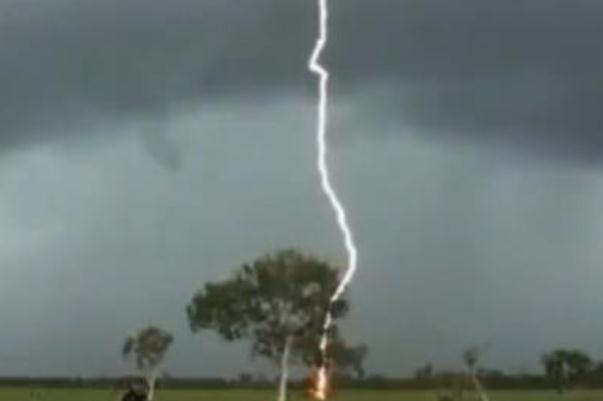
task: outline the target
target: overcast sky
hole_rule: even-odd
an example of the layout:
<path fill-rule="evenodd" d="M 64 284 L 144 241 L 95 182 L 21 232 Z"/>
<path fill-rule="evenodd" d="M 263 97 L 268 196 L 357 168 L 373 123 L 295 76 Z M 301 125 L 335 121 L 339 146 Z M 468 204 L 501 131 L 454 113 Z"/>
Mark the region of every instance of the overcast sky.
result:
<path fill-rule="evenodd" d="M 185 305 L 205 281 L 225 278 L 241 263 L 280 247 L 295 246 L 342 265 L 346 260 L 331 211 L 320 191 L 314 165 L 315 81 L 305 68 L 316 30 L 316 6 L 312 0 L 0 0 L 0 363 L 2 375 L 113 375 L 129 371 L 119 356 L 124 336 L 152 322 L 171 330 L 177 338 L 165 369 L 180 375 L 224 375 L 263 371 L 265 366 L 250 361 L 247 344 L 227 345 L 211 334 L 191 335 L 185 317 Z M 603 321 L 597 318 L 603 306 L 603 112 L 603 58 L 599 43 L 603 33 L 603 2 L 597 0 L 450 1 L 446 0 L 332 0 L 331 40 L 324 58 L 333 75 L 330 136 L 333 177 L 349 212 L 360 250 L 360 270 L 351 290 L 352 312 L 346 323 L 347 336 L 370 346 L 369 371 L 405 375 L 429 359 L 440 367 L 458 367 L 462 349 L 475 344 L 484 347 L 484 365 L 519 371 L 538 368 L 539 354 L 555 346 L 577 346 L 603 358 Z"/>

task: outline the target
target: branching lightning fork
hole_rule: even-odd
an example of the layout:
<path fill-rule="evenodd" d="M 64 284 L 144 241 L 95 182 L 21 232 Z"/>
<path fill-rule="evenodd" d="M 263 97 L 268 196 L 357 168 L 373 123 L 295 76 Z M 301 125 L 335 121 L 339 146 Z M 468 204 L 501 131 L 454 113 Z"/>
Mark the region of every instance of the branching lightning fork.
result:
<path fill-rule="evenodd" d="M 320 58 L 326 46 L 328 39 L 328 23 L 329 19 L 328 0 L 318 0 L 319 12 L 319 34 L 309 61 L 308 67 L 310 71 L 318 76 L 319 83 L 318 115 L 316 128 L 318 153 L 317 165 L 320 176 L 322 189 L 335 213 L 338 226 L 342 234 L 347 255 L 347 269 L 331 299 L 331 304 L 339 300 L 347 288 L 354 276 L 357 268 L 357 250 L 352 231 L 349 225 L 345 208 L 331 182 L 327 159 L 328 153 L 327 139 L 328 113 L 328 88 L 330 75 L 328 70 L 320 63 Z M 330 307 L 325 319 L 323 332 L 320 342 L 323 364 L 319 368 L 315 394 L 318 399 L 326 399 L 327 375 L 325 364 L 328 341 L 328 334 L 333 322 Z"/>

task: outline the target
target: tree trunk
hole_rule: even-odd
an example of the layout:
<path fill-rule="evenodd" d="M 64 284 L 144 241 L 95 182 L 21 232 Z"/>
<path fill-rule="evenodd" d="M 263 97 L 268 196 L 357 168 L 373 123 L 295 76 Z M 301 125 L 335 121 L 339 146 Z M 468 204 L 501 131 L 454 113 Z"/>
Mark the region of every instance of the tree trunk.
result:
<path fill-rule="evenodd" d="M 472 380 L 476 391 L 478 394 L 481 401 L 489 401 L 488 395 L 487 395 L 482 386 L 474 370 L 471 370 L 470 373 L 471 380 Z"/>
<path fill-rule="evenodd" d="M 147 376 L 148 393 L 147 391 L 147 401 L 153 401 L 154 398 L 155 388 L 157 376 L 155 373 L 152 373 Z"/>
<path fill-rule="evenodd" d="M 284 349 L 281 356 L 280 373 L 279 387 L 278 392 L 278 396 L 277 401 L 286 401 L 287 399 L 288 368 L 291 349 L 293 338 L 292 336 L 288 336 L 285 341 Z"/>

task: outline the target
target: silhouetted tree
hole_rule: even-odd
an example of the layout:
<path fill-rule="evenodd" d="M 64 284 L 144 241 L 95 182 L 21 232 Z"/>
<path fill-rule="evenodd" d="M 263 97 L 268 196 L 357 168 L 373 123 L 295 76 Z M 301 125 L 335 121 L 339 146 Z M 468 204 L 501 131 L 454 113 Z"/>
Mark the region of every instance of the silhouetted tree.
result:
<path fill-rule="evenodd" d="M 419 380 L 424 380 L 432 378 L 433 374 L 433 365 L 430 361 L 423 366 L 419 368 L 415 371 L 415 378 Z"/>
<path fill-rule="evenodd" d="M 286 400 L 289 364 L 296 361 L 304 363 L 316 363 L 318 341 L 327 309 L 330 305 L 335 322 L 345 316 L 349 308 L 347 300 L 343 299 L 330 304 L 331 296 L 338 284 L 338 270 L 327 263 L 314 257 L 305 255 L 295 250 L 283 250 L 273 254 L 269 254 L 241 267 L 232 278 L 219 283 L 209 283 L 201 290 L 196 293 L 187 307 L 187 315 L 193 332 L 205 329 L 215 331 L 228 341 L 250 339 L 252 343 L 252 354 L 266 358 L 279 367 L 279 383 L 278 400 Z M 339 363 L 358 370 L 366 350 L 362 348 L 351 348 L 344 343 L 335 324 L 329 348 L 332 358 L 339 359 Z"/>
<path fill-rule="evenodd" d="M 558 393 L 562 393 L 571 386 L 577 383 L 591 372 L 593 368 L 593 363 L 590 357 L 582 351 L 574 349 L 570 350 L 566 349 L 557 349 L 542 356 L 541 361 L 545 369 L 545 375 L 552 384 Z"/>
<path fill-rule="evenodd" d="M 481 352 L 478 347 L 471 347 L 463 352 L 463 360 L 467 369 L 467 373 L 475 388 L 481 400 L 482 401 L 489 401 L 488 397 L 482 386 L 477 374 L 477 366 Z"/>
<path fill-rule="evenodd" d="M 137 369 L 144 375 L 148 388 L 147 399 L 153 401 L 156 381 L 158 374 L 157 369 L 163 360 L 169 348 L 173 341 L 173 336 L 166 331 L 154 326 L 149 326 L 139 331 L 136 335 L 127 337 L 122 348 L 122 354 L 124 358 L 134 357 Z"/>

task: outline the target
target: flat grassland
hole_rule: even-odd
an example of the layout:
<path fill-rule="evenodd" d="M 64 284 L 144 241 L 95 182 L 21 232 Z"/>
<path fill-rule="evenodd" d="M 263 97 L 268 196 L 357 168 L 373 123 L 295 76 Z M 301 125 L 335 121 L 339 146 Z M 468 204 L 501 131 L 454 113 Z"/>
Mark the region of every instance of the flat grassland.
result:
<path fill-rule="evenodd" d="M 119 392 L 108 390 L 55 389 L 0 388 L 0 401 L 117 401 L 121 398 Z M 246 390 L 159 390 L 156 396 L 156 401 L 274 401 L 276 395 L 274 391 Z M 603 401 L 603 391 L 578 390 L 569 392 L 560 397 L 552 391 L 493 391 L 489 393 L 491 401 Z M 333 397 L 332 401 L 437 401 L 436 393 L 428 391 L 359 391 L 341 391 Z M 301 401 L 308 400 L 305 396 L 294 393 L 290 401 Z M 478 399 L 469 395 L 465 397 L 465 401 L 474 401 Z"/>

